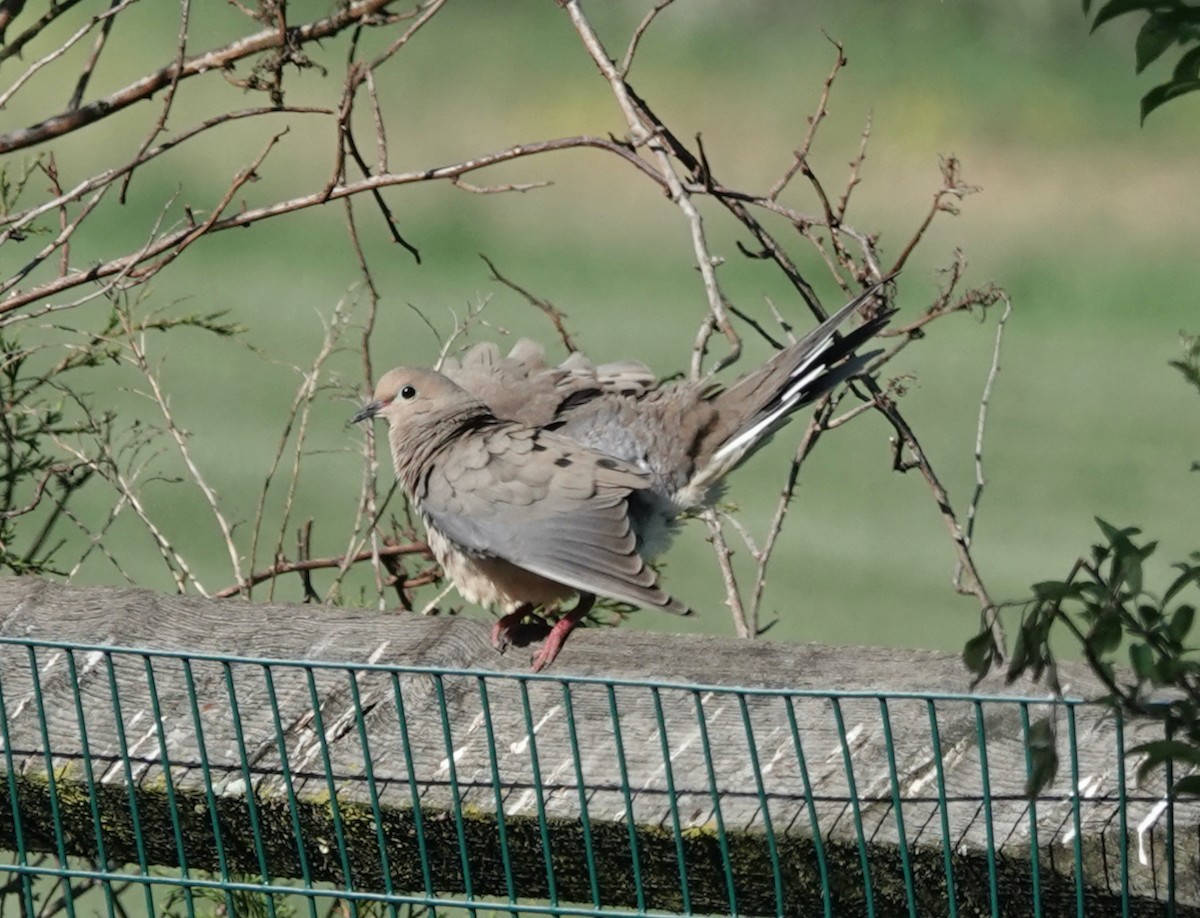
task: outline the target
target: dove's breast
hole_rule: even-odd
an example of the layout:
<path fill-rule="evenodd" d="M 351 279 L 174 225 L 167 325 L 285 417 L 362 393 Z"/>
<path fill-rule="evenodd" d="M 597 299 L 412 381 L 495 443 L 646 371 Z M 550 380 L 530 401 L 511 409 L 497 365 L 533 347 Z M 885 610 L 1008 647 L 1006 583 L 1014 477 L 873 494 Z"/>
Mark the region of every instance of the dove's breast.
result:
<path fill-rule="evenodd" d="M 453 582 L 459 593 L 470 602 L 485 607 L 496 607 L 506 612 L 514 611 L 523 604 L 546 605 L 569 598 L 577 593 L 574 589 L 525 570 L 499 558 L 466 554 L 434 527 L 427 527 L 427 540 L 446 577 Z"/>

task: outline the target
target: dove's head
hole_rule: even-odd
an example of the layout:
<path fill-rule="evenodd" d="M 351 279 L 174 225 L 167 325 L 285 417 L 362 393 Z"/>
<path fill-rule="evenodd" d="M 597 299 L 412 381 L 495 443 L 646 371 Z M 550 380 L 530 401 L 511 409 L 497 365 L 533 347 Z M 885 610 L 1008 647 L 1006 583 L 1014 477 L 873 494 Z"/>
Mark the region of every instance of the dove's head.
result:
<path fill-rule="evenodd" d="M 393 431 L 418 429 L 426 425 L 436 425 L 439 421 L 452 419 L 483 409 L 482 402 L 441 374 L 430 370 L 398 368 L 389 371 L 380 378 L 372 398 L 352 419 L 352 423 L 378 417 L 386 419 Z"/>

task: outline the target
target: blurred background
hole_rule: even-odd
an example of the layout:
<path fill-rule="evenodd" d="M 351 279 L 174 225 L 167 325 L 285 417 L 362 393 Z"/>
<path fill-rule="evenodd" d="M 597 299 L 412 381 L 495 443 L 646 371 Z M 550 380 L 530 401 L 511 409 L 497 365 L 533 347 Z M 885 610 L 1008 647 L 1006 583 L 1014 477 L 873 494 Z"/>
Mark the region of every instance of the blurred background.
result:
<path fill-rule="evenodd" d="M 986 490 L 979 505 L 974 554 L 994 599 L 1020 599 L 1034 581 L 1062 577 L 1097 533 L 1093 517 L 1140 526 L 1162 542 L 1158 572 L 1196 548 L 1196 399 L 1167 361 L 1180 355 L 1179 332 L 1200 333 L 1196 145 L 1200 99 L 1186 96 L 1138 123 L 1138 97 L 1168 74 L 1173 60 L 1133 76 L 1134 20 L 1111 23 L 1092 36 L 1078 3 L 678 2 L 646 34 L 629 78 L 636 91 L 683 140 L 700 132 L 712 171 L 729 187 L 762 193 L 784 172 L 804 135 L 841 42 L 849 63 L 837 76 L 809 161 L 828 189 L 840 194 L 867 122 L 870 142 L 846 220 L 859 231 L 879 234 L 886 265 L 901 252 L 940 186 L 939 157 L 956 156 L 977 193 L 934 221 L 896 285 L 902 318 L 914 317 L 935 298 L 943 271 L 962 251 L 970 284 L 1002 286 L 1013 300 L 985 436 Z M 367 199 L 355 203 L 361 239 L 381 300 L 370 343 L 376 373 L 398 364 L 431 365 L 456 320 L 486 302 L 472 341 L 534 335 L 564 355 L 546 318 L 491 278 L 481 252 L 506 276 L 564 310 L 577 341 L 598 361 L 637 357 L 665 376 L 685 370 L 706 302 L 682 215 L 643 175 L 598 150 L 531 157 L 470 177 L 475 184 L 553 181 L 527 193 L 476 195 L 440 182 L 384 190 L 400 230 L 421 253 L 421 263 L 394 243 Z M 339 301 L 350 314 L 351 332 L 331 361 L 310 424 L 290 526 L 312 517 L 314 556 L 343 552 L 361 488 L 361 431 L 344 426 L 365 390 L 359 344 L 366 300 L 342 205 L 311 209 L 203 240 L 155 278 L 138 309 L 167 315 L 222 310 L 245 330 L 236 344 L 189 329 L 145 341 L 196 461 L 242 539 L 284 432 L 290 404 Z M 764 618 L 779 617 L 768 639 L 957 648 L 976 630 L 978 605 L 950 588 L 955 559 L 945 526 L 922 479 L 893 472 L 888 425 L 870 413 L 824 439 L 804 468 L 768 583 Z M 393 172 L 431 168 L 521 143 L 577 134 L 625 136 L 626 124 L 563 11 L 552 2 L 503 3 L 451 2 L 376 76 Z M 233 177 L 282 129 L 288 130 L 230 209 L 314 192 L 332 175 L 336 141 L 327 118 L 282 114 L 216 130 L 137 171 L 124 205 L 111 194 L 72 249 L 75 263 L 111 258 L 137 247 L 157 224 L 212 207 Z M 902 407 L 961 514 L 973 492 L 975 430 L 1000 312 L 943 318 L 887 368 L 887 377 L 906 377 Z M 140 483 L 146 507 L 211 592 L 235 581 L 211 511 L 167 448 Z M 734 633 L 703 524 L 691 522 L 665 561 L 664 585 L 702 614 L 685 622 L 647 612 L 632 616 L 632 628 Z M 712 201 L 702 202 L 725 293 L 740 308 L 769 324 L 768 298 L 801 329 L 810 317 L 773 267 L 737 253 L 746 236 Z M 176 6 L 144 3 L 116 26 L 89 93 L 101 96 L 172 60 L 178 29 Z M 35 153 L 52 152 L 64 187 L 134 154 L 160 109 L 142 102 L 128 116 L 0 160 L 8 174 Z M 144 528 L 128 513 L 105 534 L 107 553 L 94 552 L 74 580 L 172 589 L 172 581 Z M 803 423 L 795 423 L 734 476 L 728 494 L 751 533 L 764 534 Z M 349 43 L 344 37 L 307 50 L 319 67 L 288 74 L 287 103 L 336 107 Z M 86 377 L 90 393 L 133 425 L 162 422 L 138 370 L 115 364 Z M 14 327 L 25 343 L 46 343 L 46 359 L 106 325 L 108 307 L 101 301 Z M 228 108 L 264 103 L 219 77 L 183 84 L 167 126 L 176 130 Z M 48 66 L 0 108 L 0 130 L 13 130 L 59 110 L 70 91 Z M 251 30 L 232 5 L 193 4 L 190 54 Z M 616 58 L 649 3 L 588 3 L 585 9 Z M 770 224 L 830 308 L 843 297 L 810 246 L 777 222 Z M 66 24 L 0 71 L 0 92 L 76 25 Z M 114 496 L 97 491 L 76 508 L 84 529 L 105 517 Z M 784 196 L 789 207 L 819 213 L 811 188 L 798 178 Z M 13 242 L 0 249 L 0 275 L 13 274 L 30 253 Z M 747 354 L 730 379 L 770 353 L 747 329 Z M 292 21 L 326 14 L 328 2 L 292 2 Z M 364 152 L 375 143 L 364 105 L 355 126 Z M 345 601 L 369 602 L 369 573 L 364 570 Z M 275 596 L 300 599 L 300 585 L 283 580 Z M 276 484 L 267 512 L 280 515 L 285 493 Z M 381 46 L 385 37 L 365 32 L 362 47 Z"/>

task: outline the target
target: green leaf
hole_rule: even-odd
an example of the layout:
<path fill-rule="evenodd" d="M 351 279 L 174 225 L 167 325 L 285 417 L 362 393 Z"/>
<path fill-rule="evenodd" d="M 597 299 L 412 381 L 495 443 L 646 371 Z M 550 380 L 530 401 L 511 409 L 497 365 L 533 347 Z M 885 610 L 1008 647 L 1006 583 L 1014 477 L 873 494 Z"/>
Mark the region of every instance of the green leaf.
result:
<path fill-rule="evenodd" d="M 1172 791 L 1175 796 L 1200 796 L 1200 774 L 1193 774 L 1184 777 L 1175 782 Z"/>
<path fill-rule="evenodd" d="M 1143 123 L 1151 112 L 1168 102 L 1183 95 L 1200 89 L 1200 79 L 1189 79 L 1169 82 L 1155 87 L 1145 94 L 1141 101 L 1141 119 Z"/>
<path fill-rule="evenodd" d="M 1054 603 L 1061 602 L 1063 599 L 1077 597 L 1080 591 L 1079 585 L 1060 581 L 1044 581 L 1033 584 L 1032 588 L 1035 598 L 1041 601 Z"/>
<path fill-rule="evenodd" d="M 1154 669 L 1153 683 L 1158 686 L 1173 686 L 1178 684 L 1181 668 L 1177 659 L 1170 656 L 1162 656 L 1157 660 Z"/>
<path fill-rule="evenodd" d="M 1103 23 L 1124 14 L 1141 10 L 1149 12 L 1166 9 L 1175 8 L 1179 6 L 1178 0 L 1124 0 L 1112 0 L 1100 9 L 1092 25 L 1092 32 Z"/>
<path fill-rule="evenodd" d="M 1195 615 L 1195 608 L 1190 605 L 1180 605 L 1171 617 L 1168 629 L 1171 636 L 1177 643 L 1182 644 L 1192 626 Z"/>
<path fill-rule="evenodd" d="M 1028 628 L 1023 625 L 1017 634 L 1005 677 L 1006 684 L 1011 684 L 1024 673 L 1030 663 L 1029 651 Z"/>
<path fill-rule="evenodd" d="M 1142 572 L 1142 556 L 1130 542 L 1118 547 L 1117 554 L 1114 559 L 1113 578 L 1116 584 L 1124 582 L 1131 594 L 1135 596 L 1141 593 L 1143 581 Z"/>
<path fill-rule="evenodd" d="M 1058 769 L 1059 761 L 1056 746 L 1053 725 L 1048 716 L 1031 723 L 1027 739 L 1028 759 L 1025 792 L 1026 799 L 1035 799 L 1053 781 Z"/>
<path fill-rule="evenodd" d="M 1135 527 L 1126 527 L 1119 530 L 1099 517 L 1094 517 L 1096 522 L 1109 543 L 1115 543 L 1119 541 L 1128 541 L 1129 537 L 1140 534 L 1141 530 Z"/>
<path fill-rule="evenodd" d="M 1116 615 L 1109 614 L 1099 617 L 1086 637 L 1088 647 L 1096 657 L 1102 657 L 1116 650 L 1120 645 L 1123 635 L 1120 620 Z"/>
<path fill-rule="evenodd" d="M 1158 607 L 1148 603 L 1142 603 L 1137 606 L 1137 613 L 1143 627 L 1146 631 L 1152 631 L 1163 621 L 1163 613 Z"/>
<path fill-rule="evenodd" d="M 1200 583 L 1200 566 L 1192 566 L 1184 564 L 1178 564 L 1174 566 L 1181 571 L 1180 575 L 1175 579 L 1164 594 L 1162 602 L 1165 606 L 1184 588 L 1191 582 Z"/>
<path fill-rule="evenodd" d="M 967 642 L 963 650 L 962 657 L 965 665 L 970 672 L 975 675 L 977 681 L 987 675 L 994 658 L 994 644 L 993 637 L 990 631 L 985 629 Z"/>
<path fill-rule="evenodd" d="M 1173 82 L 1178 82 L 1200 78 L 1200 46 L 1185 52 L 1177 63 L 1173 73 Z M 1173 366 L 1179 366 L 1180 362 L 1176 361 L 1168 361 Z"/>
<path fill-rule="evenodd" d="M 1127 750 L 1127 755 L 1146 754 L 1146 760 L 1138 767 L 1137 778 L 1139 783 L 1143 783 L 1152 770 L 1169 760 L 1200 766 L 1200 749 L 1185 741 L 1164 739 L 1141 744 Z"/>
<path fill-rule="evenodd" d="M 1141 28 L 1135 40 L 1135 72 L 1140 73 L 1151 63 L 1159 58 L 1175 41 L 1177 34 L 1177 24 L 1168 17 L 1156 13 L 1150 15 Z"/>
<path fill-rule="evenodd" d="M 1153 653 L 1148 645 L 1138 642 L 1130 645 L 1129 654 L 1132 667 L 1141 682 L 1153 679 L 1155 662 Z"/>

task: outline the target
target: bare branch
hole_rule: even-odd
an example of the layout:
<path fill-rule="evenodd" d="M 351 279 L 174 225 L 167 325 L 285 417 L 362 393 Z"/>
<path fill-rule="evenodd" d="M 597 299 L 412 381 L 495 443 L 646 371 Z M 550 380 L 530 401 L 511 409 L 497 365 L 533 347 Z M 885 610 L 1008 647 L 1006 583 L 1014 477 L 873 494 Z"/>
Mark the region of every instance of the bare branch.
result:
<path fill-rule="evenodd" d="M 747 639 L 754 637 L 755 633 L 748 620 L 732 565 L 732 552 L 725 539 L 720 520 L 715 509 L 707 508 L 701 514 L 709 530 L 709 540 L 713 545 L 726 591 L 726 603 L 730 609 L 738 636 Z"/>
<path fill-rule="evenodd" d="M 689 225 L 694 252 L 715 326 L 723 333 L 729 343 L 730 351 L 714 368 L 713 373 L 735 361 L 741 354 L 741 340 L 728 318 L 724 297 L 716 277 L 715 268 L 719 261 L 709 252 L 702 219 L 671 161 L 672 153 L 652 123 L 645 118 L 646 108 L 625 83 L 623 74 L 613 63 L 580 7 L 579 0 L 566 0 L 564 6 L 589 55 L 609 84 L 630 128 L 630 137 L 635 147 L 644 146 L 653 153 L 658 163 L 657 174 L 666 184 L 670 198 L 683 213 Z M 701 373 L 700 359 L 694 359 L 691 369 L 692 378 L 699 378 Z M 709 327 L 708 323 L 701 323 L 701 335 Z M 704 353 L 701 347 L 696 354 Z"/>
<path fill-rule="evenodd" d="M 4 108 L 16 93 L 38 72 L 64 55 L 81 40 L 99 23 L 103 23 L 105 29 L 109 26 L 116 14 L 138 0 L 119 0 L 105 12 L 94 16 L 83 26 L 62 42 L 53 50 L 30 65 L 22 75 L 15 80 L 8 90 L 0 95 L 0 111 Z M 10 50 L 11 48 L 0 50 L 0 62 L 7 56 L 4 52 Z M 102 35 L 107 34 L 105 30 Z"/>
<path fill-rule="evenodd" d="M 785 172 L 768 191 L 766 197 L 768 201 L 775 201 L 798 172 L 805 167 L 816 131 L 828 112 L 828 100 L 833 83 L 840 71 L 847 63 L 842 44 L 825 35 L 836 50 L 835 63 L 824 81 L 816 110 L 808 119 L 808 129 L 800 146 L 794 153 L 793 161 Z"/>
<path fill-rule="evenodd" d="M 426 558 L 433 557 L 425 543 L 412 543 L 388 545 L 361 552 L 349 557 L 340 556 L 293 561 L 281 560 L 269 568 L 251 574 L 243 581 L 224 588 L 213 594 L 214 598 L 227 598 L 243 593 L 248 594 L 253 587 L 269 580 L 274 580 L 287 574 L 327 569 L 340 569 L 348 562 L 353 564 L 371 560 L 376 557 L 396 557 L 406 555 L 416 555 Z M 415 586 L 430 582 L 430 578 L 422 576 L 412 580 L 406 586 Z"/>
<path fill-rule="evenodd" d="M 380 188 L 438 180 L 447 180 L 500 163 L 556 150 L 591 147 L 614 153 L 657 181 L 662 179 L 625 145 L 604 138 L 579 136 L 517 146 L 462 162 L 437 168 L 412 172 L 383 174 L 336 186 L 327 194 L 323 191 L 278 202 L 258 208 L 249 208 L 207 224 L 206 234 L 251 225 L 260 221 Z M 189 226 L 164 234 L 136 253 L 109 260 L 93 267 L 87 273 L 58 278 L 31 289 L 12 293 L 0 303 L 0 315 L 83 284 L 129 270 L 141 262 L 158 256 L 178 246 L 194 234 L 194 228 Z"/>
<path fill-rule="evenodd" d="M 234 576 L 240 583 L 242 579 L 241 558 L 236 546 L 231 525 L 226 518 L 214 489 L 210 486 L 192 456 L 185 433 L 178 425 L 170 408 L 169 401 L 156 372 L 150 365 L 145 348 L 144 335 L 125 310 L 118 310 L 122 327 L 125 333 L 132 362 L 138 368 L 149 385 L 153 401 L 158 407 L 171 437 L 193 481 L 201 491 L 220 530 L 229 558 Z"/>
<path fill-rule="evenodd" d="M 930 208 L 888 273 L 896 273 L 902 268 L 932 222 L 937 213 L 944 212 L 955 214 L 957 210 L 953 202 L 979 191 L 979 187 L 965 184 L 960 175 L 961 165 L 955 156 L 950 156 L 942 158 L 941 167 L 943 179 L 943 185 L 933 196 Z"/>
<path fill-rule="evenodd" d="M 1012 305 L 1007 295 L 1002 295 L 1005 308 L 997 324 L 992 359 L 981 397 L 974 450 L 975 488 L 966 512 L 966 521 L 965 537 L 969 546 L 973 538 L 977 509 L 986 484 L 983 463 L 983 442 L 992 390 L 1000 369 L 1000 353 L 1006 324 L 1012 311 Z"/>
<path fill-rule="evenodd" d="M 115 112 L 148 98 L 175 82 L 210 71 L 221 72 L 239 60 L 280 46 L 283 40 L 277 29 L 271 28 L 233 42 L 224 47 L 187 59 L 181 64 L 174 62 L 103 98 L 50 117 L 31 127 L 0 134 L 0 155 L 39 144 L 109 116 Z M 336 8 L 336 12 L 329 17 L 294 27 L 288 34 L 288 39 L 299 45 L 331 36 L 355 24 L 364 22 L 387 6 L 393 0 L 353 0 Z"/>
<path fill-rule="evenodd" d="M 658 0 L 654 7 L 648 11 L 635 29 L 630 39 L 619 69 L 620 78 L 624 80 L 628 75 L 642 38 L 648 29 L 660 13 L 674 2 L 674 0 Z"/>
<path fill-rule="evenodd" d="M 491 260 L 481 253 L 480 257 L 487 265 L 494 279 L 525 298 L 531 304 L 544 313 L 550 320 L 568 352 L 575 353 L 578 349 L 565 327 L 564 321 L 568 316 L 547 300 L 536 296 L 514 282 L 501 275 Z"/>

